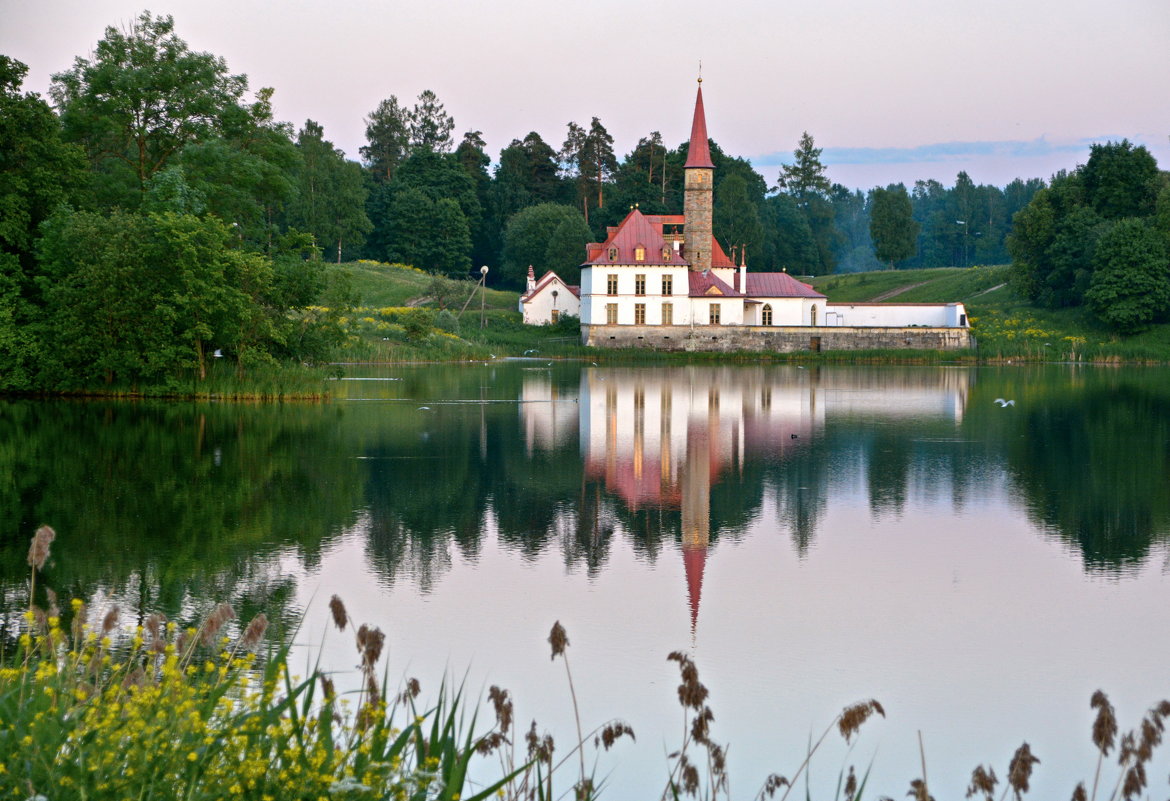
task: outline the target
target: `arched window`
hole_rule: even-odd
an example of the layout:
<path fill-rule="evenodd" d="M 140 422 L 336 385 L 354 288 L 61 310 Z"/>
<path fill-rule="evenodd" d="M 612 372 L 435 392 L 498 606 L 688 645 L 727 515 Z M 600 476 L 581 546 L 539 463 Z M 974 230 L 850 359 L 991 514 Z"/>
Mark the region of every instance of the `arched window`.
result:
<path fill-rule="evenodd" d="M 611 262 L 616 261 L 618 254 L 618 249 L 615 247 L 610 247 L 608 251 L 608 257 Z"/>
<path fill-rule="evenodd" d="M 817 326 L 817 307 L 815 303 L 811 307 L 811 317 L 810 326 Z"/>
<path fill-rule="evenodd" d="M 761 316 L 761 323 L 765 326 L 773 326 L 773 311 L 770 304 L 766 304 L 762 307 Z"/>
<path fill-rule="evenodd" d="M 640 262 L 645 261 L 645 248 L 639 245 L 635 249 L 635 261 Z"/>
<path fill-rule="evenodd" d="M 672 250 L 670 246 L 664 246 L 662 250 L 662 261 L 671 261 Z"/>

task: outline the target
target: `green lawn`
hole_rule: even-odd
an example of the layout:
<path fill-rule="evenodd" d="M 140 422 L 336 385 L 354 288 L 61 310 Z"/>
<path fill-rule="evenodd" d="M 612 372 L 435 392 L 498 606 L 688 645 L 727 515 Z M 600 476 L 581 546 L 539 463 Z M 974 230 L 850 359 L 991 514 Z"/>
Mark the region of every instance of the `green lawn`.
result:
<path fill-rule="evenodd" d="M 350 272 L 353 285 L 360 298 L 360 305 L 364 307 L 377 308 L 412 306 L 418 305 L 433 306 L 427 297 L 427 288 L 432 278 L 430 274 L 405 265 L 383 263 L 363 260 L 339 265 Z M 519 292 L 490 289 L 491 277 L 489 273 L 489 288 L 486 293 L 486 308 L 517 310 Z M 477 309 L 479 305 L 479 296 L 471 302 Z M 329 269 L 338 269 L 335 265 Z"/>

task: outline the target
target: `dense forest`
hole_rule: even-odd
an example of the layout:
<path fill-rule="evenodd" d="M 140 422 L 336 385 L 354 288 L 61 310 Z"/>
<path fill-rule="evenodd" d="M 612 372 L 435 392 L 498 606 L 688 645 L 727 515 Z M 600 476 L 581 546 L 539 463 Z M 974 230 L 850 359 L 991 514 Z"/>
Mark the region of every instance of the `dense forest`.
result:
<path fill-rule="evenodd" d="M 299 127 L 274 119 L 270 87 L 250 92 L 246 76 L 232 74 L 221 57 L 189 49 L 170 17 L 145 13 L 125 28 L 108 27 L 93 53 L 53 77 L 49 101 L 21 90 L 27 66 L 0 56 L 0 390 L 55 389 L 171 380 L 178 370 L 205 376 L 209 356 L 226 356 L 242 370 L 265 362 L 324 360 L 343 335 L 336 313 L 355 300 L 342 271 L 327 271 L 324 263 L 367 259 L 408 264 L 438 275 L 464 277 L 488 264 L 495 286 L 521 289 L 527 268 L 554 269 L 575 283 L 585 243 L 598 240 L 635 205 L 648 213 L 680 213 L 687 142 L 670 149 L 658 131 L 649 132 L 621 159 L 602 121 L 569 122 L 560 148 L 534 131 L 515 139 L 493 159 L 479 131 L 469 129 L 457 142 L 455 121 L 435 94 L 425 90 L 412 105 L 391 95 L 364 116 L 367 142 L 354 162 L 331 143 L 321 125 L 308 119 Z M 1017 179 L 1004 188 L 976 184 L 962 171 L 951 188 L 932 180 L 859 191 L 830 182 L 813 137 L 806 132 L 772 184 L 750 164 L 709 142 L 716 171 L 714 232 L 725 249 L 754 268 L 804 274 L 1005 263 L 1014 216 L 1023 209 L 1029 232 L 1016 235 L 1013 254 L 1030 267 L 1021 287 L 1038 302 L 1057 305 L 1085 302 L 1111 308 L 1110 281 L 1089 281 L 1098 244 L 1113 274 L 1128 274 L 1126 256 L 1109 256 L 1114 238 L 1131 239 L 1139 226 L 1152 238 L 1144 274 L 1159 274 L 1142 310 L 1118 325 L 1128 331 L 1162 315 L 1170 300 L 1165 271 L 1166 206 L 1162 175 L 1144 148 L 1111 144 L 1150 162 L 1125 180 L 1145 181 L 1138 206 L 1122 208 L 1104 200 L 1112 168 L 1083 167 L 1052 182 Z"/>

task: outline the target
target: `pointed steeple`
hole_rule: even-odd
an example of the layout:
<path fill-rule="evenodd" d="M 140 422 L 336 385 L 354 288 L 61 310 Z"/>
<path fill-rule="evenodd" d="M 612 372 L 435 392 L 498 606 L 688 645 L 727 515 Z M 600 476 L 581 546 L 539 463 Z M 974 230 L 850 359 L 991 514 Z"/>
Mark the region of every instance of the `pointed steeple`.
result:
<path fill-rule="evenodd" d="M 703 79 L 699 78 L 699 82 L 687 160 L 684 168 L 715 168 L 711 159 L 705 117 L 701 84 Z"/>

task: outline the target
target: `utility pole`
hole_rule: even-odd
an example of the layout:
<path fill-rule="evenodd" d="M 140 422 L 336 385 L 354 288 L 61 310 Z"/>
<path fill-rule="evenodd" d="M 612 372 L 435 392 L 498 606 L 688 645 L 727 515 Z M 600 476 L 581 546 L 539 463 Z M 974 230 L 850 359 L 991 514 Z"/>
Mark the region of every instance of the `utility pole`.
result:
<path fill-rule="evenodd" d="M 486 326 L 485 317 L 486 283 L 486 276 L 489 270 L 489 268 L 485 265 L 480 267 L 481 277 L 481 284 L 480 288 L 481 300 L 481 329 Z"/>

